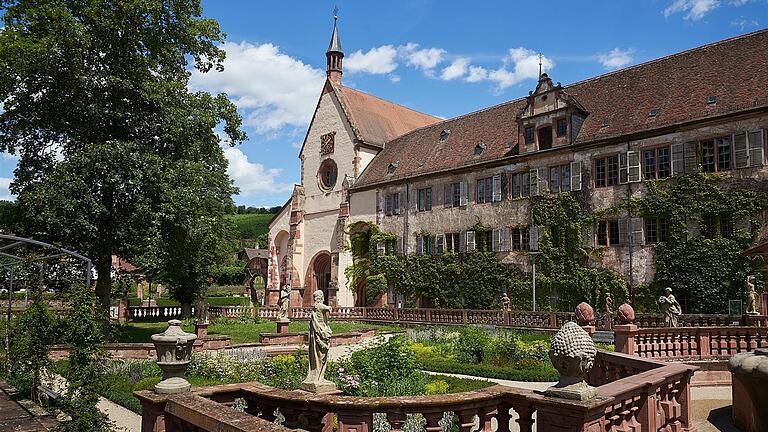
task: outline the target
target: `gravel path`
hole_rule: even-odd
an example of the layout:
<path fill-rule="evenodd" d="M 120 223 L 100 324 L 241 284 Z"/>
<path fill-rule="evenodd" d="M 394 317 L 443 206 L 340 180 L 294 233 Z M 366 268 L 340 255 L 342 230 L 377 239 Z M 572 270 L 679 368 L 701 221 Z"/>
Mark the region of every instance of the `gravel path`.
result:
<path fill-rule="evenodd" d="M 115 425 L 115 429 L 114 430 L 122 432 L 141 432 L 141 416 L 113 402 L 102 397 L 100 397 L 97 407 L 100 411 L 106 414 Z"/>

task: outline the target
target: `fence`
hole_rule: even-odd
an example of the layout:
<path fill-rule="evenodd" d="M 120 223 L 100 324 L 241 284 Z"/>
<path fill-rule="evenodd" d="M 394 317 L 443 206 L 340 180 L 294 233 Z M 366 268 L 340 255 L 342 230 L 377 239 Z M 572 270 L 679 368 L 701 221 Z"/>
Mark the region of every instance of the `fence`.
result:
<path fill-rule="evenodd" d="M 403 431 L 405 423 L 424 420 L 427 431 L 437 431 L 454 424 L 461 432 L 471 430 L 508 432 L 512 421 L 518 424 L 520 431 L 531 432 L 537 422 L 536 430 L 560 430 L 617 432 L 631 430 L 661 430 L 694 431 L 695 427 L 691 424 L 690 379 L 696 367 L 675 363 L 667 364 L 621 354 L 600 351 L 588 379 L 590 384 L 597 386 L 599 396 L 584 402 L 550 397 L 515 387 L 499 386 L 463 393 L 430 396 L 373 398 L 309 394 L 303 392 L 282 390 L 255 383 L 224 385 L 197 389 L 192 393 L 166 396 L 147 391 L 135 392 L 136 397 L 142 402 L 143 430 L 164 430 L 171 432 L 190 430 L 246 432 L 257 431 L 283 431 L 299 428 L 311 431 L 329 430 L 336 424 L 340 431 L 360 431 L 373 430 L 374 418 L 389 425 L 393 432 Z M 237 398 L 245 403 L 245 412 L 238 412 L 231 407 Z M 281 426 L 275 425 L 276 411 L 285 419 Z"/>

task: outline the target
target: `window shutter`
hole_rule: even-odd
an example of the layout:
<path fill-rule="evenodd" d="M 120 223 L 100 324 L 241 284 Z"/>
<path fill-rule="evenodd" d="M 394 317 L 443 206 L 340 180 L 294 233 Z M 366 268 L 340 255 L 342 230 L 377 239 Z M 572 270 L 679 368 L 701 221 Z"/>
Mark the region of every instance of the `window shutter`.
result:
<path fill-rule="evenodd" d="M 380 256 L 384 256 L 386 253 L 386 247 L 385 242 L 378 242 L 377 245 L 377 254 Z"/>
<path fill-rule="evenodd" d="M 416 239 L 416 249 L 417 255 L 423 255 L 424 253 L 424 237 L 422 236 L 417 236 Z"/>
<path fill-rule="evenodd" d="M 454 251 L 462 252 L 466 252 L 467 250 L 466 245 L 467 247 L 467 231 L 461 231 L 459 234 L 459 245 L 454 245 Z"/>
<path fill-rule="evenodd" d="M 538 180 L 538 189 L 540 194 L 545 192 L 549 190 L 548 171 L 548 167 L 539 167 L 537 176 Z"/>
<path fill-rule="evenodd" d="M 642 218 L 631 218 L 631 233 L 632 237 L 631 241 L 633 245 L 640 245 L 644 244 L 644 233 L 643 228 L 644 224 Z"/>
<path fill-rule="evenodd" d="M 509 174 L 507 173 L 503 173 L 500 175 L 501 183 L 501 199 L 504 200 L 509 198 Z"/>
<path fill-rule="evenodd" d="M 437 235 L 435 239 L 435 252 L 436 254 L 440 254 L 444 253 L 444 236 L 442 235 Z"/>
<path fill-rule="evenodd" d="M 468 185 L 467 181 L 462 181 L 460 184 L 460 206 L 466 206 L 468 202 Z"/>
<path fill-rule="evenodd" d="M 502 180 L 502 174 L 497 174 L 492 177 L 493 191 L 493 202 L 501 201 L 502 197 L 502 190 L 501 186 Z"/>
<path fill-rule="evenodd" d="M 671 144 L 671 168 L 673 176 L 678 175 L 682 175 L 685 173 L 684 166 L 684 157 L 683 144 L 681 143 Z"/>
<path fill-rule="evenodd" d="M 587 226 L 583 226 L 581 230 L 581 244 L 582 248 L 593 248 L 594 246 L 595 235 L 594 230 L 594 226 L 591 225 Z"/>
<path fill-rule="evenodd" d="M 537 169 L 534 169 L 530 170 L 530 196 L 538 196 L 539 194 L 539 188 L 538 173 Z"/>
<path fill-rule="evenodd" d="M 628 159 L 627 154 L 628 153 L 624 152 L 619 154 L 619 184 L 624 184 L 628 183 Z"/>
<path fill-rule="evenodd" d="M 697 142 L 692 141 L 684 143 L 684 169 L 685 173 L 691 173 L 698 172 L 699 170 L 698 147 Z"/>
<path fill-rule="evenodd" d="M 641 171 L 640 156 L 640 152 L 636 151 L 628 151 L 627 154 L 627 171 L 628 182 L 632 183 L 641 181 Z"/>
<path fill-rule="evenodd" d="M 750 166 L 750 162 L 749 158 L 750 154 L 747 142 L 747 134 L 745 133 L 734 134 L 734 156 L 735 168 L 745 168 Z"/>
<path fill-rule="evenodd" d="M 500 250 L 500 241 L 501 237 L 499 229 L 493 229 L 492 232 L 492 243 L 491 250 L 495 252 L 499 252 Z"/>
<path fill-rule="evenodd" d="M 571 176 L 571 191 L 577 191 L 581 190 L 582 186 L 582 173 L 581 171 L 582 165 L 580 161 L 574 161 L 576 162 L 571 162 L 570 166 Z"/>
<path fill-rule="evenodd" d="M 630 226 L 630 219 L 626 218 L 623 218 L 618 220 L 619 234 L 619 245 L 627 245 L 629 242 Z"/>
<path fill-rule="evenodd" d="M 388 215 L 392 215 L 393 213 L 393 195 L 391 194 L 387 194 L 385 200 L 385 214 Z"/>
<path fill-rule="evenodd" d="M 452 191 L 453 189 L 452 184 L 449 183 L 444 185 L 444 207 L 451 207 L 452 205 Z"/>
<path fill-rule="evenodd" d="M 757 131 L 749 132 L 748 137 L 749 159 L 749 166 L 762 166 L 764 163 L 764 137 L 763 130 L 759 130 Z"/>
<path fill-rule="evenodd" d="M 529 227 L 529 250 L 535 252 L 539 252 L 539 226 L 534 225 Z"/>
<path fill-rule="evenodd" d="M 473 231 L 466 231 L 466 252 L 470 252 L 475 250 L 475 232 Z"/>
<path fill-rule="evenodd" d="M 432 188 L 430 187 L 431 188 L 427 188 L 425 192 L 426 196 L 426 210 L 431 210 L 432 206 Z"/>
<path fill-rule="evenodd" d="M 402 201 L 402 192 L 398 192 L 395 199 L 394 200 L 394 214 L 398 214 L 397 215 L 401 214 L 401 208 L 403 204 Z"/>

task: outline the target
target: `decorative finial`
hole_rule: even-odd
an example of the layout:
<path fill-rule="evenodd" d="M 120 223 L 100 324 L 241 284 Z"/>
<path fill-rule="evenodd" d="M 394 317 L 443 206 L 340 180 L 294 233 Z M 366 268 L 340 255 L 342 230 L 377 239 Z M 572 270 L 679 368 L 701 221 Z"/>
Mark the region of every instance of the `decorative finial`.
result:
<path fill-rule="evenodd" d="M 539 63 L 539 76 L 543 75 L 542 74 L 542 55 L 539 51 L 538 55 Z"/>
<path fill-rule="evenodd" d="M 333 12 L 334 14 L 334 19 L 335 21 L 338 17 L 338 13 L 339 9 L 337 5 L 334 8 Z"/>

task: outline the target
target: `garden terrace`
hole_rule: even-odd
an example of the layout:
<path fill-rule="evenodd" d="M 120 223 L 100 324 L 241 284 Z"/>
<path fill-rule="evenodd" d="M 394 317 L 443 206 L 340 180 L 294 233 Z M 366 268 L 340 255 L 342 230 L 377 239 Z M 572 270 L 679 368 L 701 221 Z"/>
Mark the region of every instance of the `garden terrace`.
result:
<path fill-rule="evenodd" d="M 245 432 L 284 429 L 265 425 L 264 421 L 274 422 L 276 409 L 285 419 L 283 426 L 291 429 L 302 428 L 311 431 L 327 430 L 337 420 L 339 431 L 372 430 L 375 416 L 390 425 L 393 431 L 402 431 L 405 423 L 414 420 L 411 414 L 422 414 L 428 431 L 443 430 L 440 425 L 445 413 L 455 413 L 453 419 L 461 431 L 472 431 L 477 420 L 481 431 L 492 431 L 496 422 L 498 432 L 510 431 L 510 422 L 513 418 L 521 431 L 532 432 L 534 422 L 538 422 L 538 430 L 608 431 L 615 432 L 639 428 L 643 430 L 657 430 L 664 428 L 671 430 L 695 431 L 690 421 L 690 379 L 697 367 L 675 363 L 667 364 L 617 353 L 598 351 L 595 367 L 588 377 L 589 383 L 598 386 L 598 396 L 588 401 L 578 401 L 550 397 L 520 388 L 497 386 L 469 392 L 435 396 L 395 397 L 379 397 L 371 398 L 314 394 L 298 391 L 282 390 L 256 383 L 233 384 L 200 388 L 183 395 L 159 395 L 150 391 L 135 392 L 143 407 L 143 430 L 176 432 L 184 430 Z M 246 403 L 245 414 L 232 408 L 237 398 Z"/>

